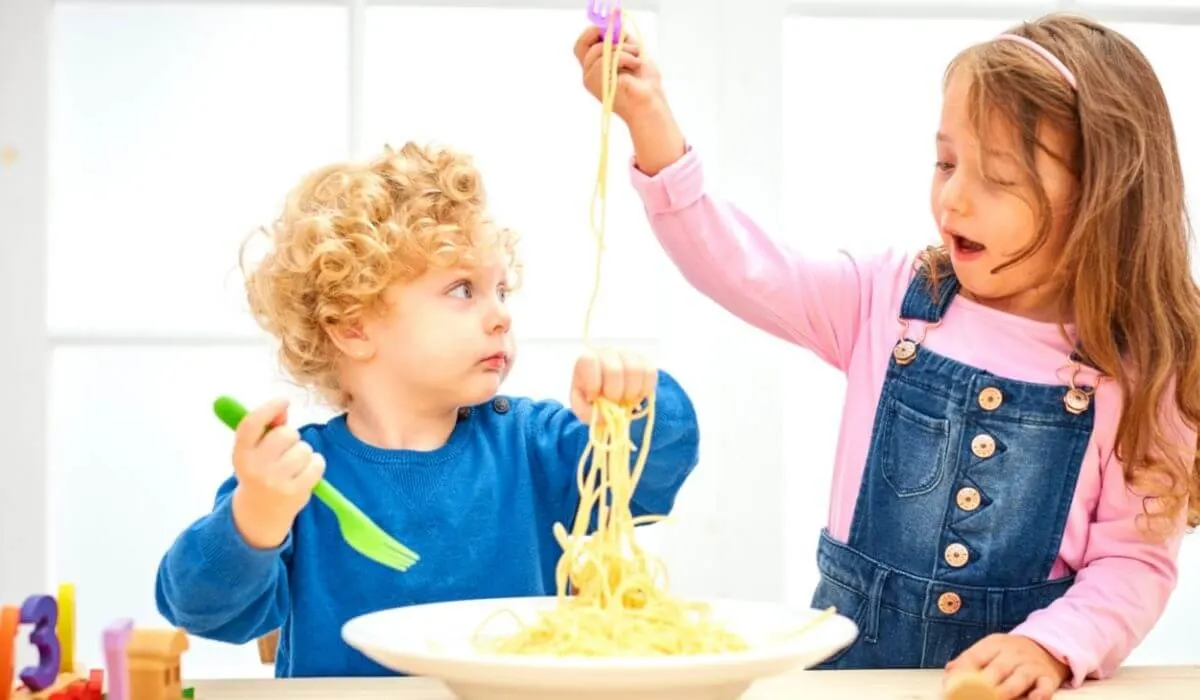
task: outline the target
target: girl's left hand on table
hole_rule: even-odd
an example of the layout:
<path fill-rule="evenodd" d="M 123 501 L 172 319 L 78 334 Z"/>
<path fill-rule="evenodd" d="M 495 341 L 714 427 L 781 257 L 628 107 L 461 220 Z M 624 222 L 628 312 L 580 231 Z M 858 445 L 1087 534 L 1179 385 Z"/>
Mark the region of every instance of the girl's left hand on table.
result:
<path fill-rule="evenodd" d="M 948 674 L 977 672 L 995 687 L 997 700 L 1014 700 L 1028 696 L 1029 700 L 1050 700 L 1069 675 L 1069 668 L 1036 642 L 1027 637 L 1010 634 L 993 634 L 979 641 L 945 666 Z"/>

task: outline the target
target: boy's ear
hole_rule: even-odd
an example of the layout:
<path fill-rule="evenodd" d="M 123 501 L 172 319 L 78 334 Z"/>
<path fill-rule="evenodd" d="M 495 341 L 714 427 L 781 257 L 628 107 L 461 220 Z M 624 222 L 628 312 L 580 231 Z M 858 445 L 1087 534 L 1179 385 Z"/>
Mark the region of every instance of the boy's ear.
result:
<path fill-rule="evenodd" d="M 344 356 L 353 361 L 364 362 L 369 361 L 376 353 L 375 344 L 368 334 L 365 324 L 360 321 L 345 323 L 325 326 L 325 331 L 335 345 Z"/>

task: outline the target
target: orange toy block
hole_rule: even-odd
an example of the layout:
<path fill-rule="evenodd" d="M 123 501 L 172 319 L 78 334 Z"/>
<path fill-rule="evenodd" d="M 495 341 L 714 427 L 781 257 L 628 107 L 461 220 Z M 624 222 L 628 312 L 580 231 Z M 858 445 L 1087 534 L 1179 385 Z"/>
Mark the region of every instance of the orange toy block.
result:
<path fill-rule="evenodd" d="M 0 700 L 8 700 L 12 697 L 14 680 L 15 646 L 15 640 L 18 630 L 20 613 L 18 608 L 10 606 L 4 606 L 0 611 Z"/>

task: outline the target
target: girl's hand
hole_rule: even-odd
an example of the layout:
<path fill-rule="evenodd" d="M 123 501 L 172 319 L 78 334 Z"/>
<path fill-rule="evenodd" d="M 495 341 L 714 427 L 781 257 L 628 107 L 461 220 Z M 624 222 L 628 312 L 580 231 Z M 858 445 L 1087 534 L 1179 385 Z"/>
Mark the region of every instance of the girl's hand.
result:
<path fill-rule="evenodd" d="M 653 176 L 682 157 L 687 150 L 683 135 L 668 106 L 661 85 L 661 76 L 655 62 L 645 55 L 642 46 L 628 35 L 619 52 L 613 47 L 613 59 L 618 65 L 613 110 L 628 126 L 634 148 L 636 165 L 646 175 Z M 581 66 L 584 85 L 597 100 L 603 100 L 603 66 L 604 40 L 603 31 L 594 25 L 582 32 L 575 44 L 575 55 Z"/>
<path fill-rule="evenodd" d="M 585 352 L 575 363 L 570 403 L 572 410 L 582 422 L 590 423 L 593 412 L 593 404 L 597 399 L 602 398 L 624 406 L 636 406 L 653 394 L 657 386 L 657 369 L 647 360 L 634 352 L 606 349 L 595 352 Z"/>
<path fill-rule="evenodd" d="M 1023 636 L 1010 634 L 995 634 L 982 639 L 946 666 L 948 674 L 977 672 L 996 689 L 996 700 L 1014 700 L 1028 696 L 1029 700 L 1050 700 L 1069 675 L 1069 668 L 1032 639 Z"/>
<path fill-rule="evenodd" d="M 627 123 L 636 121 L 647 112 L 653 110 L 657 103 L 664 101 L 659 70 L 653 60 L 643 56 L 642 46 L 628 32 L 620 51 L 616 52 L 616 43 L 612 45 L 612 58 L 618 65 L 617 82 L 613 112 Z M 584 86 L 597 100 L 603 100 L 603 64 L 604 42 L 603 30 L 595 26 L 590 26 L 577 38 L 574 53 L 582 68 Z"/>

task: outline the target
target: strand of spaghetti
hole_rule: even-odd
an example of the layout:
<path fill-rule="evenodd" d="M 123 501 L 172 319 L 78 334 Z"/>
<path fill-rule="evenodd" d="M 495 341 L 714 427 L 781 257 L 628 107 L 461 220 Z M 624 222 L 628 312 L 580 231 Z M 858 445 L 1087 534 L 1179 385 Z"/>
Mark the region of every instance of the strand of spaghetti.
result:
<path fill-rule="evenodd" d="M 619 64 L 614 58 L 624 47 L 626 36 L 624 20 L 614 47 L 613 36 L 614 23 L 610 20 L 605 30 L 602 51 L 602 65 L 600 149 L 597 175 L 594 186 L 589 218 L 597 250 L 593 280 L 593 287 L 585 315 L 583 334 L 584 344 L 589 342 L 590 328 L 599 294 L 601 279 L 601 269 L 607 223 L 607 194 L 610 134 L 613 109 L 617 93 Z M 623 20 L 628 18 L 640 45 L 641 35 L 635 20 L 621 12 Z M 597 223 L 597 205 L 599 205 L 599 220 Z M 614 11 L 609 17 L 617 16 Z"/>

